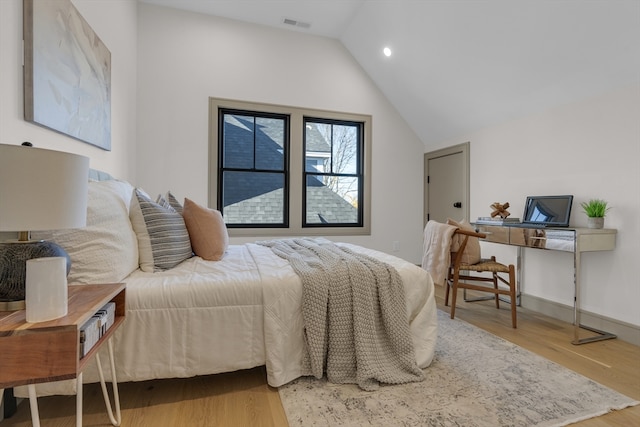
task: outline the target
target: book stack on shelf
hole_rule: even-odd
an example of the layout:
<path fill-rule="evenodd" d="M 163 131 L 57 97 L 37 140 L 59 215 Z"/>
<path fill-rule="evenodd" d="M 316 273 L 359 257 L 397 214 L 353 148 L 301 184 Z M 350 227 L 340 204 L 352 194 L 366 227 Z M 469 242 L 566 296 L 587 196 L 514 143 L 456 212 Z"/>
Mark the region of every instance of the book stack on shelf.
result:
<path fill-rule="evenodd" d="M 493 225 L 498 226 L 508 224 L 516 224 L 521 222 L 519 218 L 512 218 L 506 217 L 508 218 L 494 217 L 478 217 L 475 223 L 478 224 L 489 225 Z"/>
<path fill-rule="evenodd" d="M 87 355 L 91 349 L 108 330 L 114 323 L 115 319 L 115 302 L 109 302 L 94 314 L 80 329 L 80 356 L 81 358 Z"/>

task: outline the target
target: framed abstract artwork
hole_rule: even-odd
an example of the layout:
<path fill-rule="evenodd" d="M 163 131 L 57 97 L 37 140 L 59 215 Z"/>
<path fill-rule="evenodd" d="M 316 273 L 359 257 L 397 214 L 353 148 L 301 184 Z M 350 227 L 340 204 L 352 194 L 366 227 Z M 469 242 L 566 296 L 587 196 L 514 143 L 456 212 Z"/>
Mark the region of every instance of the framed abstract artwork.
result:
<path fill-rule="evenodd" d="M 24 0 L 24 112 L 26 120 L 107 150 L 111 150 L 111 53 L 69 0 Z"/>

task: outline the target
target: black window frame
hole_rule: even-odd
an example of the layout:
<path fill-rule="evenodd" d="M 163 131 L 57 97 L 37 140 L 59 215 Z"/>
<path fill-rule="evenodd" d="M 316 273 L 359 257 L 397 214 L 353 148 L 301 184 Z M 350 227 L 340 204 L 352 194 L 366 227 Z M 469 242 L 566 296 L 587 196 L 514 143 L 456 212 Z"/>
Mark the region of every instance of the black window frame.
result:
<path fill-rule="evenodd" d="M 266 227 L 257 228 L 254 223 L 246 227 L 238 226 L 228 226 L 229 237 L 247 239 L 264 238 L 284 238 L 296 236 L 344 236 L 370 236 L 372 224 L 372 189 L 373 117 L 369 114 L 343 112 L 248 101 L 223 98 L 209 97 L 209 116 L 208 189 L 208 206 L 214 209 L 219 209 L 219 173 L 218 169 L 220 153 L 219 126 L 219 109 L 226 109 L 240 111 L 256 112 L 260 114 L 285 114 L 290 116 L 288 155 L 288 179 L 287 183 L 288 193 L 288 207 L 287 212 L 289 220 L 288 227 L 281 227 L 270 224 Z M 305 116 L 363 123 L 364 148 L 363 153 L 363 212 L 362 226 L 343 225 L 339 226 L 302 227 L 303 199 L 303 186 L 307 184 L 303 180 L 303 172 L 305 168 L 305 153 L 303 149 L 303 120 Z M 337 219 L 351 221 L 351 218 L 342 216 Z M 265 217 L 265 221 L 273 221 L 273 216 Z M 238 194 L 237 200 L 241 200 L 244 196 Z M 238 219 L 230 216 L 229 220 L 233 221 Z M 337 217 L 328 216 L 332 220 Z"/>
<path fill-rule="evenodd" d="M 251 228 L 289 228 L 290 208 L 289 204 L 290 180 L 290 151 L 291 117 L 287 114 L 229 108 L 218 108 L 218 132 L 217 199 L 217 209 L 221 212 L 224 218 L 224 172 L 272 173 L 278 173 L 282 174 L 284 178 L 283 199 L 283 221 L 279 223 L 225 223 L 228 228 L 244 229 Z M 279 119 L 284 120 L 283 163 L 283 168 L 281 171 L 277 170 L 256 168 L 256 143 L 257 133 L 254 127 L 253 151 L 253 168 L 226 167 L 224 154 L 225 146 L 225 115 L 251 116 L 253 118 L 255 127 L 256 118 Z"/>
<path fill-rule="evenodd" d="M 365 139 L 363 122 L 349 120 L 324 118 L 320 117 L 303 116 L 303 134 L 302 139 L 303 149 L 302 188 L 303 192 L 302 197 L 302 228 L 351 227 L 363 227 L 364 223 L 364 208 L 365 204 L 364 179 Z M 311 223 L 307 222 L 307 184 L 309 176 L 326 176 L 349 177 L 357 178 L 358 182 L 357 188 L 358 194 L 357 218 L 356 222 L 329 222 Z M 330 146 L 331 172 L 311 172 L 307 171 L 306 163 L 307 143 L 307 122 L 342 126 L 354 126 L 357 130 L 357 138 L 356 173 L 338 173 L 333 171 L 334 156 L 333 149 L 333 133 L 332 140 L 328 142 Z"/>

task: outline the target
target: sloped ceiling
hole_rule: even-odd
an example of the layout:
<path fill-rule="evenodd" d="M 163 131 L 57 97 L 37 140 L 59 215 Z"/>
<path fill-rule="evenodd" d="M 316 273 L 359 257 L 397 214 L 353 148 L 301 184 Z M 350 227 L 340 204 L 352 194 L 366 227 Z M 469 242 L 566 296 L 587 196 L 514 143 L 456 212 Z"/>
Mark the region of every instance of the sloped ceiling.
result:
<path fill-rule="evenodd" d="M 640 84 L 640 0 L 317 0 L 139 0 L 144 2 L 338 39 L 351 53 L 418 135 L 427 148 L 476 130 L 634 84 Z M 392 49 L 392 55 L 386 58 L 381 51 L 386 46 Z M 294 25 L 283 23 L 285 19 L 294 21 Z"/>

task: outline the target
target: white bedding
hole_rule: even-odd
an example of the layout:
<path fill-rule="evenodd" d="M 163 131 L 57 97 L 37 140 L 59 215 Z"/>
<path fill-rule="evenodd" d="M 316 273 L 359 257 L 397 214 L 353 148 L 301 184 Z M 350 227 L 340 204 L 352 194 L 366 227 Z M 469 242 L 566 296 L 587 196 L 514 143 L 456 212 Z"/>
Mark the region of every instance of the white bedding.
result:
<path fill-rule="evenodd" d="M 213 262 L 194 257 L 166 272 L 146 273 L 136 269 L 126 280 L 126 321 L 114 336 L 117 378 L 119 382 L 213 374 L 266 365 L 269 385 L 277 387 L 309 373 L 303 369 L 303 325 L 300 305 L 302 290 L 301 282 L 287 261 L 277 256 L 267 247 L 249 243 L 242 245 L 231 245 L 221 261 Z M 354 245 L 339 243 L 393 265 L 402 277 L 405 288 L 408 315 L 418 365 L 423 369 L 431 363 L 436 343 L 437 325 L 433 283 L 429 274 L 418 266 L 391 255 Z M 85 383 L 98 381 L 97 368 L 91 362 L 84 373 Z M 101 349 L 103 363 L 108 373 L 107 353 Z M 64 392 L 59 387 L 54 391 L 38 391 L 43 394 Z M 73 383 L 67 383 L 67 392 L 73 392 Z"/>

